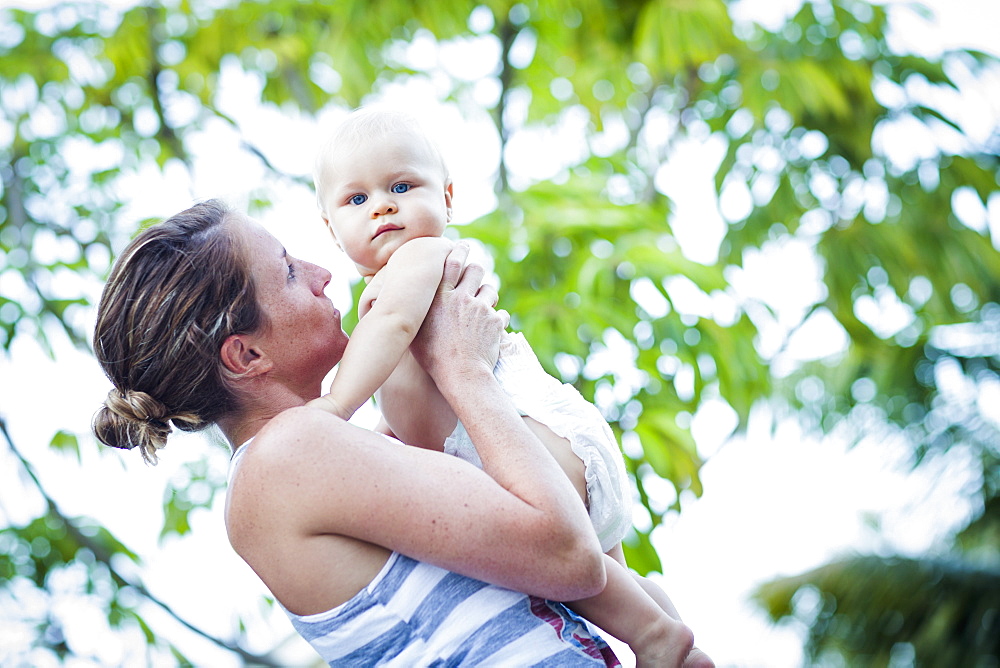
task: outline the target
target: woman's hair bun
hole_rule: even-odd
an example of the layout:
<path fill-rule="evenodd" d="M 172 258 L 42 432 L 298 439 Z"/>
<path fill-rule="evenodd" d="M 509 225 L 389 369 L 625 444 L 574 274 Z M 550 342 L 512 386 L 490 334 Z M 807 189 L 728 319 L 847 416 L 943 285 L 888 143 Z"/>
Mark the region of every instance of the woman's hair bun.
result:
<path fill-rule="evenodd" d="M 93 337 L 93 353 L 114 388 L 93 419 L 94 432 L 104 444 L 127 449 L 139 447 L 145 460 L 154 462 L 172 429 L 196 433 L 239 410 L 244 399 L 219 353 L 228 336 L 261 331 L 266 319 L 258 301 L 250 258 L 239 230 L 246 225 L 245 218 L 214 199 L 195 205 L 140 232 L 117 257 L 101 295 Z"/>
<path fill-rule="evenodd" d="M 144 460 L 151 464 L 157 464 L 157 451 L 166 446 L 167 438 L 171 432 L 170 419 L 177 419 L 187 423 L 199 421 L 192 415 L 169 416 L 167 409 L 163 404 L 145 392 L 129 390 L 123 392 L 116 388 L 112 388 L 103 406 L 95 416 L 93 426 L 95 434 L 104 443 L 110 446 L 125 449 L 139 448 Z"/>

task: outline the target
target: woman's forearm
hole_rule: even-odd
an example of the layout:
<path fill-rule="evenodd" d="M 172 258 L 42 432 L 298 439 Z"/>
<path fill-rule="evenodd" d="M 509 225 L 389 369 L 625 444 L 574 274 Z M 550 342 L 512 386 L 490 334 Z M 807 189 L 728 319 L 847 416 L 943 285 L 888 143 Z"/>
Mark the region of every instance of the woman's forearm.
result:
<path fill-rule="evenodd" d="M 481 371 L 456 374 L 456 379 L 439 381 L 439 387 L 468 432 L 483 463 L 483 470 L 509 492 L 537 511 L 540 520 L 529 528 L 525 538 L 526 549 L 537 549 L 551 553 L 554 567 L 559 559 L 565 562 L 558 567 L 578 569 L 581 580 L 598 579 L 603 583 L 604 569 L 601 551 L 585 508 L 580 498 L 561 469 L 538 438 L 526 425 L 491 373 L 485 374 Z"/>
<path fill-rule="evenodd" d="M 509 319 L 504 312 L 495 312 L 496 291 L 482 284 L 483 268 L 476 265 L 465 266 L 468 249 L 460 246 L 448 255 L 437 294 L 411 350 L 463 423 L 482 459 L 484 470 L 466 479 L 470 489 L 456 491 L 472 495 L 458 512 L 488 513 L 477 522 L 486 535 L 473 541 L 494 552 L 476 556 L 482 561 L 471 571 L 483 574 L 483 579 L 528 592 L 541 592 L 560 601 L 591 596 L 604 588 L 605 578 L 603 555 L 583 504 L 568 480 L 537 436 L 528 428 L 492 373 L 498 354 L 500 336 Z M 572 592 L 587 591 L 582 597 Z"/>

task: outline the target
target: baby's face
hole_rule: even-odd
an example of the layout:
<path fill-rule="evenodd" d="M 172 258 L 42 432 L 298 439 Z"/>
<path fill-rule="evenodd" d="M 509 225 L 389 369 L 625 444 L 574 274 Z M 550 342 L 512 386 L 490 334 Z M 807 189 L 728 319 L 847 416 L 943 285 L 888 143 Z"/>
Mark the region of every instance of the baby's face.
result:
<path fill-rule="evenodd" d="M 441 161 L 428 142 L 405 131 L 396 131 L 381 137 L 361 141 L 328 157 L 318 195 L 328 218 L 327 223 L 336 240 L 364 276 L 372 275 L 384 266 L 394 251 L 405 242 L 418 237 L 440 236 L 451 216 L 452 187 Z"/>

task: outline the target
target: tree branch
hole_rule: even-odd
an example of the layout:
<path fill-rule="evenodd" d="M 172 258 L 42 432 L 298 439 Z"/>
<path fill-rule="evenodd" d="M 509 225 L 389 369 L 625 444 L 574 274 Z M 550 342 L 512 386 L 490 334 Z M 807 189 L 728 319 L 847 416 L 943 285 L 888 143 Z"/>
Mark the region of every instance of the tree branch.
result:
<path fill-rule="evenodd" d="M 248 652 L 234 643 L 214 636 L 190 623 L 163 601 L 149 591 L 142 583 L 131 580 L 112 564 L 112 554 L 96 541 L 82 531 L 75 521 L 65 515 L 44 488 L 30 463 L 17 448 L 8 430 L 5 419 L 0 416 L 0 429 L 9 447 L 46 503 L 49 513 L 61 521 L 65 526 L 67 531 L 78 544 L 93 553 L 95 559 L 105 564 L 118 586 L 127 586 L 132 588 L 143 597 L 160 608 L 182 625 L 191 631 L 217 645 L 238 655 L 246 662 L 264 666 L 280 667 L 282 664 L 266 655 L 262 656 Z"/>
<path fill-rule="evenodd" d="M 242 133 L 236 123 L 230 120 L 234 127 L 241 135 L 240 146 L 259 159 L 266 169 L 278 176 L 291 182 L 312 188 L 312 180 L 307 177 L 297 176 L 284 171 L 277 168 L 263 152 L 258 147 L 242 137 Z"/>
<path fill-rule="evenodd" d="M 510 52 L 517 32 L 508 17 L 501 25 L 498 36 L 501 43 L 500 70 L 499 78 L 501 90 L 496 110 L 495 123 L 499 134 L 500 144 L 500 154 L 497 193 L 498 197 L 504 196 L 509 190 L 508 176 L 505 161 L 505 150 L 509 137 L 505 120 L 507 98 L 510 92 L 514 74 L 510 59 Z"/>
<path fill-rule="evenodd" d="M 191 169 L 191 161 L 181 141 L 167 120 L 159 83 L 159 79 L 162 69 L 158 53 L 160 44 L 155 35 L 155 29 L 158 23 L 157 18 L 157 9 L 151 5 L 145 8 L 150 46 L 150 67 L 148 75 L 148 82 L 151 100 L 159 122 L 159 129 L 157 133 L 163 143 L 167 145 L 174 154 L 178 158 Z"/>

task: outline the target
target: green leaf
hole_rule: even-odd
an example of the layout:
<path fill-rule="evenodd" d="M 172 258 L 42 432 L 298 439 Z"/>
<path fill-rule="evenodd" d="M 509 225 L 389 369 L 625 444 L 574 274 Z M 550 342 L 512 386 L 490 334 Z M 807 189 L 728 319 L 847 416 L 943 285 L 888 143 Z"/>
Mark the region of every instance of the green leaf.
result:
<path fill-rule="evenodd" d="M 49 444 L 51 448 L 64 452 L 68 451 L 75 456 L 78 463 L 82 463 L 78 437 L 74 434 L 60 429 L 52 438 Z"/>
<path fill-rule="evenodd" d="M 641 532 L 634 532 L 623 541 L 622 545 L 627 564 L 630 568 L 643 575 L 647 575 L 654 572 L 662 572 L 662 562 L 651 542 L 649 534 Z"/>

